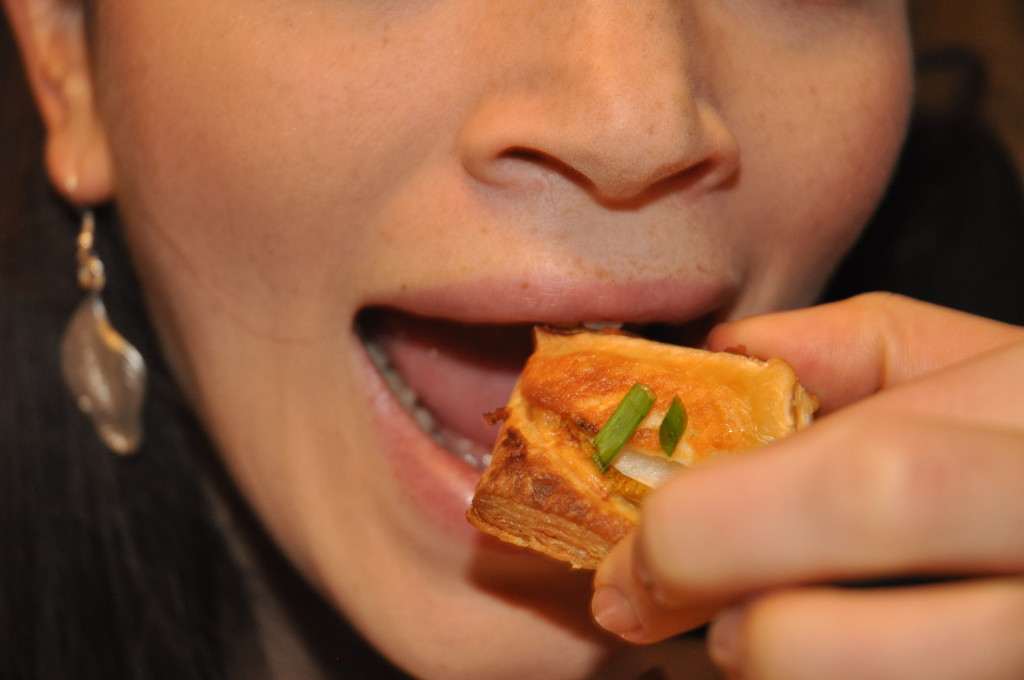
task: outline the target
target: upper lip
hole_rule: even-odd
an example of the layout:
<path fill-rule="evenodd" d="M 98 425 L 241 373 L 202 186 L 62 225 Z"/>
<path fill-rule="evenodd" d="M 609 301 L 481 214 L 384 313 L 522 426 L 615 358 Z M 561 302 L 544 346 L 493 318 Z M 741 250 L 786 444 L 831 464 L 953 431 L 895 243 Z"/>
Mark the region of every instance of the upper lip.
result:
<path fill-rule="evenodd" d="M 372 300 L 368 306 L 389 308 L 424 317 L 445 319 L 470 324 L 541 324 L 569 326 L 590 322 L 619 322 L 632 325 L 659 324 L 680 325 L 699 320 L 718 320 L 732 300 L 728 286 L 678 279 L 658 279 L 621 282 L 571 277 L 558 280 L 483 280 L 402 292 Z"/>

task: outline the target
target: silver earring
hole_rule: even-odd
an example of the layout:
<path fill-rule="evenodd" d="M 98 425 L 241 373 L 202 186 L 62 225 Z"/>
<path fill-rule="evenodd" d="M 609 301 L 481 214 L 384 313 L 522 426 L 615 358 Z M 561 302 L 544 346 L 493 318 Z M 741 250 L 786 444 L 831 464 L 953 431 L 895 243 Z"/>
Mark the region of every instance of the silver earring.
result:
<path fill-rule="evenodd" d="M 77 242 L 78 284 L 87 294 L 75 311 L 64 332 L 60 350 L 61 368 L 64 380 L 79 408 L 88 415 L 104 443 L 117 454 L 128 455 L 136 451 L 142 440 L 141 410 L 146 386 L 146 366 L 138 350 L 112 327 L 100 294 L 106 283 L 103 264 L 94 251 L 95 220 L 91 210 L 83 212 L 81 228 Z"/>

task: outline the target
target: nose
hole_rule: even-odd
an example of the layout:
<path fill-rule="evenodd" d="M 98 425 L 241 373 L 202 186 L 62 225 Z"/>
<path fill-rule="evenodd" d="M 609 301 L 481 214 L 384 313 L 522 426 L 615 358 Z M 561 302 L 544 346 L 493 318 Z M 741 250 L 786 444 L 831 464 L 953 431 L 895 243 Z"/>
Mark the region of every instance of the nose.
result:
<path fill-rule="evenodd" d="M 573 0 L 567 3 L 542 0 L 546 8 L 535 12 L 539 4 L 522 0 L 516 4 L 516 43 L 498 49 L 491 58 L 495 73 L 467 118 L 460 139 L 463 164 L 472 175 L 490 184 L 520 187 L 547 180 L 552 173 L 585 188 L 599 201 L 615 204 L 635 202 L 671 189 L 699 192 L 722 184 L 735 175 L 739 161 L 738 143 L 713 101 L 702 60 L 707 58 L 706 41 L 694 11 L 676 0 Z"/>

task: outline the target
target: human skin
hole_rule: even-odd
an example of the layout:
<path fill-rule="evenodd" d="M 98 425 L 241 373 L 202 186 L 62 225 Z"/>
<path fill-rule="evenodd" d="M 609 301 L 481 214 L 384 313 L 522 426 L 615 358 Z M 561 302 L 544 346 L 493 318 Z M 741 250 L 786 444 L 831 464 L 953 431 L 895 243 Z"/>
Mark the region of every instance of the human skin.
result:
<path fill-rule="evenodd" d="M 588 618 L 589 577 L 489 542 L 470 529 L 462 517 L 478 473 L 437 447 L 404 416 L 368 361 L 355 324 L 363 309 L 397 309 L 383 338 L 395 361 L 451 425 L 484 447 L 492 433 L 468 423 L 504 401 L 515 375 L 514 364 L 472 366 L 437 318 L 465 323 L 458 337 L 486 336 L 482 324 L 510 324 L 509 336 L 529 324 L 607 321 L 678 323 L 698 343 L 708 319 L 719 321 L 809 304 L 867 220 L 886 184 L 904 133 L 912 85 L 904 3 L 891 0 L 670 0 L 360 2 L 353 0 L 164 0 L 158 3 L 98 2 L 87 36 L 78 6 L 56 0 L 5 0 L 48 128 L 47 163 L 53 182 L 77 206 L 115 200 L 165 353 L 240 489 L 288 557 L 333 606 L 397 664 L 424 678 L 582 677 L 616 646 Z M 432 320 L 414 325 L 410 313 Z"/>
<path fill-rule="evenodd" d="M 831 678 L 845 680 L 1019 678 L 1024 670 L 1024 547 L 1019 530 L 1024 523 L 1024 429 L 1020 416 L 1024 401 L 1017 378 L 1024 369 L 1024 329 L 893 296 L 874 294 L 827 306 L 748 319 L 717 328 L 709 341 L 716 348 L 743 346 L 756 356 L 788 355 L 807 386 L 822 398 L 822 418 L 810 429 L 748 458 L 680 475 L 648 498 L 637 533 L 616 547 L 596 575 L 594 606 L 598 620 L 632 642 L 650 642 L 683 630 L 719 611 L 710 630 L 711 653 L 732 678 L 752 680 Z M 845 589 L 827 585 L 854 582 L 861 587 Z"/>

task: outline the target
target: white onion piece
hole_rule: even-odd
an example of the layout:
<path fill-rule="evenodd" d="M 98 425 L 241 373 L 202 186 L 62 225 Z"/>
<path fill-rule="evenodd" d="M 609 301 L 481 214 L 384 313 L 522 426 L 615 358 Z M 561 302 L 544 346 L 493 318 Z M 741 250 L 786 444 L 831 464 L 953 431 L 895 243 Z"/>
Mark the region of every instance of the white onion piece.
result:
<path fill-rule="evenodd" d="M 652 488 L 656 488 L 666 481 L 670 476 L 684 468 L 685 466 L 669 457 L 657 454 L 651 455 L 629 447 L 624 447 L 611 464 L 621 473 Z"/>

